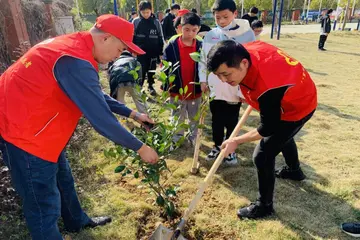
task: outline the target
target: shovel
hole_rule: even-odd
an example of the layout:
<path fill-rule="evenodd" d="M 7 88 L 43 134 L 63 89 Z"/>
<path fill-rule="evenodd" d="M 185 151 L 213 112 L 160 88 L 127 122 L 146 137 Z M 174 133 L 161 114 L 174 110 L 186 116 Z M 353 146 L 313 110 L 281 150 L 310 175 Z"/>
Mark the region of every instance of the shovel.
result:
<path fill-rule="evenodd" d="M 210 184 L 215 173 L 219 167 L 222 162 L 227 149 L 227 148 L 221 150 L 221 151 L 214 163 L 200 187 L 194 198 L 191 202 L 188 208 L 184 213 L 184 215 L 177 227 L 175 231 L 167 228 L 163 225 L 159 224 L 157 228 L 150 238 L 150 240 L 186 240 L 181 233 L 183 230 L 187 221 L 192 213 L 193 213 L 203 194 L 206 189 Z M 237 136 L 242 126 L 243 126 L 252 110 L 252 106 L 248 106 L 245 112 L 236 126 L 231 135 L 230 139 Z"/>

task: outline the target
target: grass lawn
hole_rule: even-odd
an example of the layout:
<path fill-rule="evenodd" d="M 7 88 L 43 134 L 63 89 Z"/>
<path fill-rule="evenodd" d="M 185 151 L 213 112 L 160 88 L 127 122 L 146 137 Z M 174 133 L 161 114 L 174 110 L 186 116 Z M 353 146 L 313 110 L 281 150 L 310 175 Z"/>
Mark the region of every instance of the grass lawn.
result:
<path fill-rule="evenodd" d="M 187 239 L 349 239 L 340 231 L 339 226 L 343 221 L 360 220 L 360 152 L 357 148 L 360 142 L 359 132 L 360 126 L 360 46 L 360 33 L 331 33 L 326 44 L 327 52 L 319 52 L 317 48 L 318 34 L 283 35 L 280 41 L 271 40 L 265 35 L 264 40 L 281 48 L 301 62 L 310 73 L 317 85 L 319 104 L 314 116 L 296 137 L 303 169 L 308 178 L 301 183 L 277 179 L 275 190 L 275 216 L 257 221 L 248 220 L 240 221 L 236 215 L 236 210 L 257 198 L 257 183 L 256 170 L 252 162 L 252 153 L 256 143 L 242 144 L 237 151 L 240 164 L 235 167 L 220 167 L 213 183 L 205 193 L 197 209 L 191 218 L 186 233 Z M 123 240 L 147 239 L 155 227 L 156 222 L 161 221 L 159 210 L 153 203 L 153 196 L 145 189 L 138 186 L 138 181 L 130 177 L 121 179 L 121 175 L 113 173 L 117 164 L 104 157 L 103 150 L 112 146 L 112 143 L 90 129 L 82 146 L 73 147 L 70 156 L 81 202 L 89 215 L 110 215 L 114 218 L 112 223 L 103 227 L 69 235 L 75 240 L 125 239 Z M 167 161 L 173 173 L 168 182 L 181 185 L 178 204 L 182 212 L 186 208 L 196 192 L 199 185 L 212 165 L 203 160 L 211 147 L 211 129 L 207 127 L 203 138 L 200 156 L 201 166 L 199 175 L 190 175 L 193 148 L 185 144 Z M 0 239 L 28 239 L 22 217 L 9 221 L 1 221 L 7 214 L 0 213 Z M 242 133 L 257 126 L 259 122 L 258 113 L 253 111 Z M 277 166 L 284 165 L 284 160 L 281 155 L 277 157 Z M 209 114 L 206 123 L 210 127 Z"/>

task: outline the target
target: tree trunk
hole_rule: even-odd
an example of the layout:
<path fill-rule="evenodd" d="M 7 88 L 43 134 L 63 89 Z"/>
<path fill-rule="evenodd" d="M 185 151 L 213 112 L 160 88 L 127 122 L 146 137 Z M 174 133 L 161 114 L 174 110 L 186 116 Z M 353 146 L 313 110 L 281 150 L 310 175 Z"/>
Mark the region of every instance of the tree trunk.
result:
<path fill-rule="evenodd" d="M 93 10 L 98 18 L 99 15 L 100 17 L 99 10 L 97 8 L 93 8 L 95 9 Z"/>
<path fill-rule="evenodd" d="M 196 0 L 196 9 L 199 16 L 201 15 L 201 0 Z"/>

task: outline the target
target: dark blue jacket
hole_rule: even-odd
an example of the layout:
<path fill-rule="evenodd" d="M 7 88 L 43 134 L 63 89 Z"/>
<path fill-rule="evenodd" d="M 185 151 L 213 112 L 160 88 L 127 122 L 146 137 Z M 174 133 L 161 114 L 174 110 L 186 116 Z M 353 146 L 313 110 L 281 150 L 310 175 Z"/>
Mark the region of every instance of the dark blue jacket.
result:
<path fill-rule="evenodd" d="M 168 44 L 164 51 L 163 56 L 163 60 L 167 61 L 168 62 L 172 62 L 173 65 L 179 62 L 180 67 L 174 72 L 175 76 L 175 80 L 172 84 L 173 86 L 170 90 L 171 93 L 175 93 L 178 94 L 180 88 L 183 88 L 181 72 L 181 69 L 182 65 L 180 59 L 180 53 L 178 43 L 178 38 L 176 38 L 168 43 Z M 196 61 L 194 79 L 194 82 L 199 83 L 199 76 L 198 71 L 199 65 Z M 196 51 L 200 53 L 202 46 L 202 42 L 198 40 L 196 40 Z M 194 95 L 201 93 L 201 88 L 199 84 L 197 84 L 194 88 Z M 167 91 L 169 86 L 167 85 L 169 84 L 165 84 L 162 86 L 163 90 Z"/>

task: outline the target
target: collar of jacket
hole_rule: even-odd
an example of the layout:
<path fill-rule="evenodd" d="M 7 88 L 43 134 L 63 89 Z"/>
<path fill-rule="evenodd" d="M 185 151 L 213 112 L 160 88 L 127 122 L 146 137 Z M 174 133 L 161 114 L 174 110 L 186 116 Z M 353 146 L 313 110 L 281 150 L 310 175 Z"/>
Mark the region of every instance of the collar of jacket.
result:
<path fill-rule="evenodd" d="M 147 21 L 152 20 L 157 18 L 155 16 L 152 12 L 151 15 L 148 19 L 143 18 L 143 17 L 140 13 L 139 16 L 142 21 L 143 20 Z"/>

